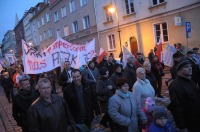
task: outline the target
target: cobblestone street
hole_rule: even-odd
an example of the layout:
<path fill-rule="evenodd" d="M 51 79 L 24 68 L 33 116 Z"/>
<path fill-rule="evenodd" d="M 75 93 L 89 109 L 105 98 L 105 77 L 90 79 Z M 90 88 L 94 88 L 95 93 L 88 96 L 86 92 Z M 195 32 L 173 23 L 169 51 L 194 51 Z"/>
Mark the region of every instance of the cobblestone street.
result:
<path fill-rule="evenodd" d="M 12 114 L 12 103 L 9 103 L 6 98 L 5 94 L 2 87 L 0 85 L 0 132 L 21 132 L 21 128 L 17 126 L 16 121 L 13 119 Z M 166 105 L 170 102 L 167 101 L 169 101 L 167 92 L 167 88 L 164 82 L 164 81 L 170 77 L 168 69 L 166 70 L 165 71 L 166 75 L 163 78 L 163 82 L 162 95 L 166 96 L 165 97 L 165 100 L 157 99 L 156 100 L 157 105 Z M 100 118 L 95 118 L 92 124 L 92 128 L 91 131 L 94 132 L 110 132 L 110 128 L 105 128 L 101 125 L 99 123 Z M 59 89 L 58 87 L 57 91 L 62 97 L 62 93 L 60 87 Z M 17 92 L 17 91 L 15 88 L 14 91 L 15 95 Z"/>

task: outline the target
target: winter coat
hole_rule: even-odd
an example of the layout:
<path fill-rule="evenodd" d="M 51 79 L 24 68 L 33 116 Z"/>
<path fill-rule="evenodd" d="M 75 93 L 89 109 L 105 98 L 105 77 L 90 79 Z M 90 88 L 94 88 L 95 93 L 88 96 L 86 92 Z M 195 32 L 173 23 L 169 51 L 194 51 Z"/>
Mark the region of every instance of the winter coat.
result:
<path fill-rule="evenodd" d="M 119 72 L 114 72 L 111 77 L 112 82 L 116 85 L 117 79 L 120 78 L 126 78 L 126 77 L 124 73 L 125 72 L 117 73 Z"/>
<path fill-rule="evenodd" d="M 88 69 L 85 69 L 84 71 L 84 75 L 83 73 L 85 81 L 89 84 L 92 83 L 96 83 L 97 79 L 98 81 L 99 76 L 99 72 L 97 68 L 91 69 L 92 68 Z M 95 81 L 94 79 L 95 77 Z"/>
<path fill-rule="evenodd" d="M 150 127 L 148 131 L 146 132 L 175 132 L 175 129 L 174 131 L 172 127 L 169 123 L 168 121 L 164 127 L 159 126 L 154 122 L 153 122 Z"/>
<path fill-rule="evenodd" d="M 155 92 L 154 89 L 150 83 L 149 80 L 145 79 L 146 80 L 142 80 L 138 78 L 137 79 L 137 80 L 134 85 L 132 90 L 136 97 L 139 103 L 141 103 L 141 105 L 142 109 L 145 105 L 145 102 L 147 97 L 151 97 L 153 100 L 155 96 Z"/>
<path fill-rule="evenodd" d="M 150 83 L 154 89 L 155 91 L 156 94 L 157 92 L 158 87 L 157 84 L 158 86 L 158 81 L 154 73 L 151 71 L 150 72 L 146 71 L 146 80 L 147 78 L 150 82 Z"/>
<path fill-rule="evenodd" d="M 8 78 L 3 77 L 1 84 L 2 84 L 4 91 L 5 92 L 10 92 L 10 91 L 13 87 L 13 82 L 11 78 L 10 77 Z"/>
<path fill-rule="evenodd" d="M 30 132 L 40 131 L 43 132 L 71 132 L 76 129 L 76 126 L 72 116 L 69 110 L 69 108 L 68 106 L 62 97 L 58 95 L 51 95 L 51 102 L 49 102 L 40 97 L 32 104 L 28 111 L 28 120 L 29 128 Z"/>
<path fill-rule="evenodd" d="M 128 126 L 128 132 L 138 132 L 138 116 L 140 120 L 146 120 L 146 116 L 145 115 L 142 111 L 141 107 L 139 103 L 138 104 L 134 94 L 133 93 L 128 91 L 128 96 L 127 96 L 119 90 L 117 90 L 115 95 L 112 96 L 109 101 L 108 112 L 112 120 L 116 123 L 120 125 L 127 126 Z"/>
<path fill-rule="evenodd" d="M 108 62 L 104 64 L 104 68 L 105 66 L 107 68 L 109 72 L 109 76 L 111 77 L 111 76 L 114 72 L 114 63 L 112 62 Z"/>
<path fill-rule="evenodd" d="M 133 87 L 133 85 L 136 81 L 137 80 L 136 75 L 136 68 L 135 67 L 130 65 L 130 64 L 127 63 L 126 67 L 124 68 L 124 72 L 129 84 L 129 88 L 131 92 L 131 88 Z"/>
<path fill-rule="evenodd" d="M 101 108 L 101 112 L 106 113 L 107 113 L 108 109 L 108 102 L 110 97 L 114 95 L 116 88 L 114 84 L 110 79 L 111 78 L 108 78 L 101 76 L 97 83 L 96 89 L 96 93 L 97 97 L 100 96 L 105 98 L 105 101 L 100 101 Z M 114 88 L 110 90 L 107 86 L 109 86 L 110 85 Z"/>
<path fill-rule="evenodd" d="M 12 110 L 13 114 L 12 114 L 17 123 L 17 125 L 23 127 L 28 128 L 27 119 L 27 112 L 32 103 L 36 100 L 39 95 L 39 93 L 37 91 L 33 90 L 28 91 L 26 90 L 20 89 L 18 93 L 13 99 L 13 103 Z"/>
<path fill-rule="evenodd" d="M 64 89 L 63 96 L 65 100 L 68 104 L 68 105 L 76 123 L 81 123 L 83 119 L 82 115 L 81 114 L 80 102 L 79 102 L 77 90 L 76 91 L 75 86 L 73 82 L 65 88 Z M 88 125 L 90 124 L 94 117 L 94 110 L 96 115 L 100 115 L 100 109 L 97 101 L 96 96 L 93 89 L 88 85 L 86 83 L 82 82 L 83 91 L 83 95 L 84 101 L 86 112 L 86 117 L 89 123 Z"/>
<path fill-rule="evenodd" d="M 63 88 L 71 83 L 67 81 L 69 80 L 68 79 L 71 77 L 68 75 L 68 73 L 64 68 L 59 77 L 59 82 L 58 83 L 61 87 L 62 85 L 62 89 Z"/>
<path fill-rule="evenodd" d="M 181 76 L 177 76 L 175 80 L 170 84 L 169 88 L 169 92 L 171 103 L 169 107 L 174 117 L 175 122 L 178 128 L 181 128 L 196 127 L 200 129 L 199 122 L 198 124 L 200 117 L 200 89 L 199 89 L 194 81 L 185 77 Z"/>

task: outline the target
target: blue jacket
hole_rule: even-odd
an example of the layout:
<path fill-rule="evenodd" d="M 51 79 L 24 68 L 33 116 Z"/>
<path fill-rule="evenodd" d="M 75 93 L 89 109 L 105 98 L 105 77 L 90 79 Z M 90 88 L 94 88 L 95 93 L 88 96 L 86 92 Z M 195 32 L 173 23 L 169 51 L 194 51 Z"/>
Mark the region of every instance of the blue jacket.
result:
<path fill-rule="evenodd" d="M 165 126 L 165 127 L 158 126 L 154 121 L 150 126 L 148 132 L 175 132 L 175 129 L 174 131 L 171 125 L 170 123 L 169 125 L 168 121 Z"/>

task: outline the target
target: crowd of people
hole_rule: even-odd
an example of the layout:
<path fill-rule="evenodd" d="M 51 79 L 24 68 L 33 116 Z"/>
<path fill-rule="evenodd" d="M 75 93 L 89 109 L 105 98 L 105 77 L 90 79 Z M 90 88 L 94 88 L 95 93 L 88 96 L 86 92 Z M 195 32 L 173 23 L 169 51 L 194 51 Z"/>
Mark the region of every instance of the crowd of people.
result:
<path fill-rule="evenodd" d="M 169 95 L 171 102 L 168 107 L 160 106 L 156 106 L 156 102 L 155 98 L 163 99 L 162 90 L 162 77 L 165 76 L 164 71 L 164 64 L 159 61 L 159 57 L 151 49 L 147 60 L 141 52 L 134 55 L 129 55 L 127 59 L 127 63 L 124 69 L 120 62 L 116 61 L 113 54 L 105 55 L 100 63 L 97 62 L 98 57 L 95 57 L 85 65 L 77 69 L 72 68 L 69 61 L 64 62 L 63 69 L 57 68 L 49 72 L 33 75 L 28 75 L 24 73 L 22 64 L 11 64 L 10 67 L 1 71 L 0 82 L 3 88 L 9 103 L 12 103 L 12 114 L 17 123 L 17 125 L 21 127 L 23 132 L 86 132 L 90 131 L 92 120 L 96 117 L 102 117 L 99 123 L 105 127 L 110 127 L 112 132 L 174 132 L 178 131 L 183 132 L 196 132 L 200 130 L 198 123 L 200 116 L 200 75 L 200 59 L 198 55 L 198 48 L 193 48 L 193 51 L 188 51 L 186 55 L 178 51 L 173 55 L 174 65 L 170 68 L 171 78 L 166 81 L 166 86 L 170 83 L 169 88 Z M 168 121 L 168 110 L 172 113 L 177 127 L 172 126 Z M 63 97 L 57 94 L 56 90 L 58 85 L 62 87 Z M 13 88 L 17 89 L 18 93 L 14 96 Z"/>

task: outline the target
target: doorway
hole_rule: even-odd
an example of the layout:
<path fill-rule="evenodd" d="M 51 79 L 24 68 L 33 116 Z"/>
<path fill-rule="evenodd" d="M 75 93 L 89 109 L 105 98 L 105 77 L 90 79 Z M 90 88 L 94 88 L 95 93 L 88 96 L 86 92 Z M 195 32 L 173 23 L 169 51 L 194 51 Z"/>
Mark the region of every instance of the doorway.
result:
<path fill-rule="evenodd" d="M 138 46 L 137 41 L 135 37 L 130 37 L 129 42 L 130 40 L 130 46 L 131 52 L 134 56 L 138 51 Z"/>

